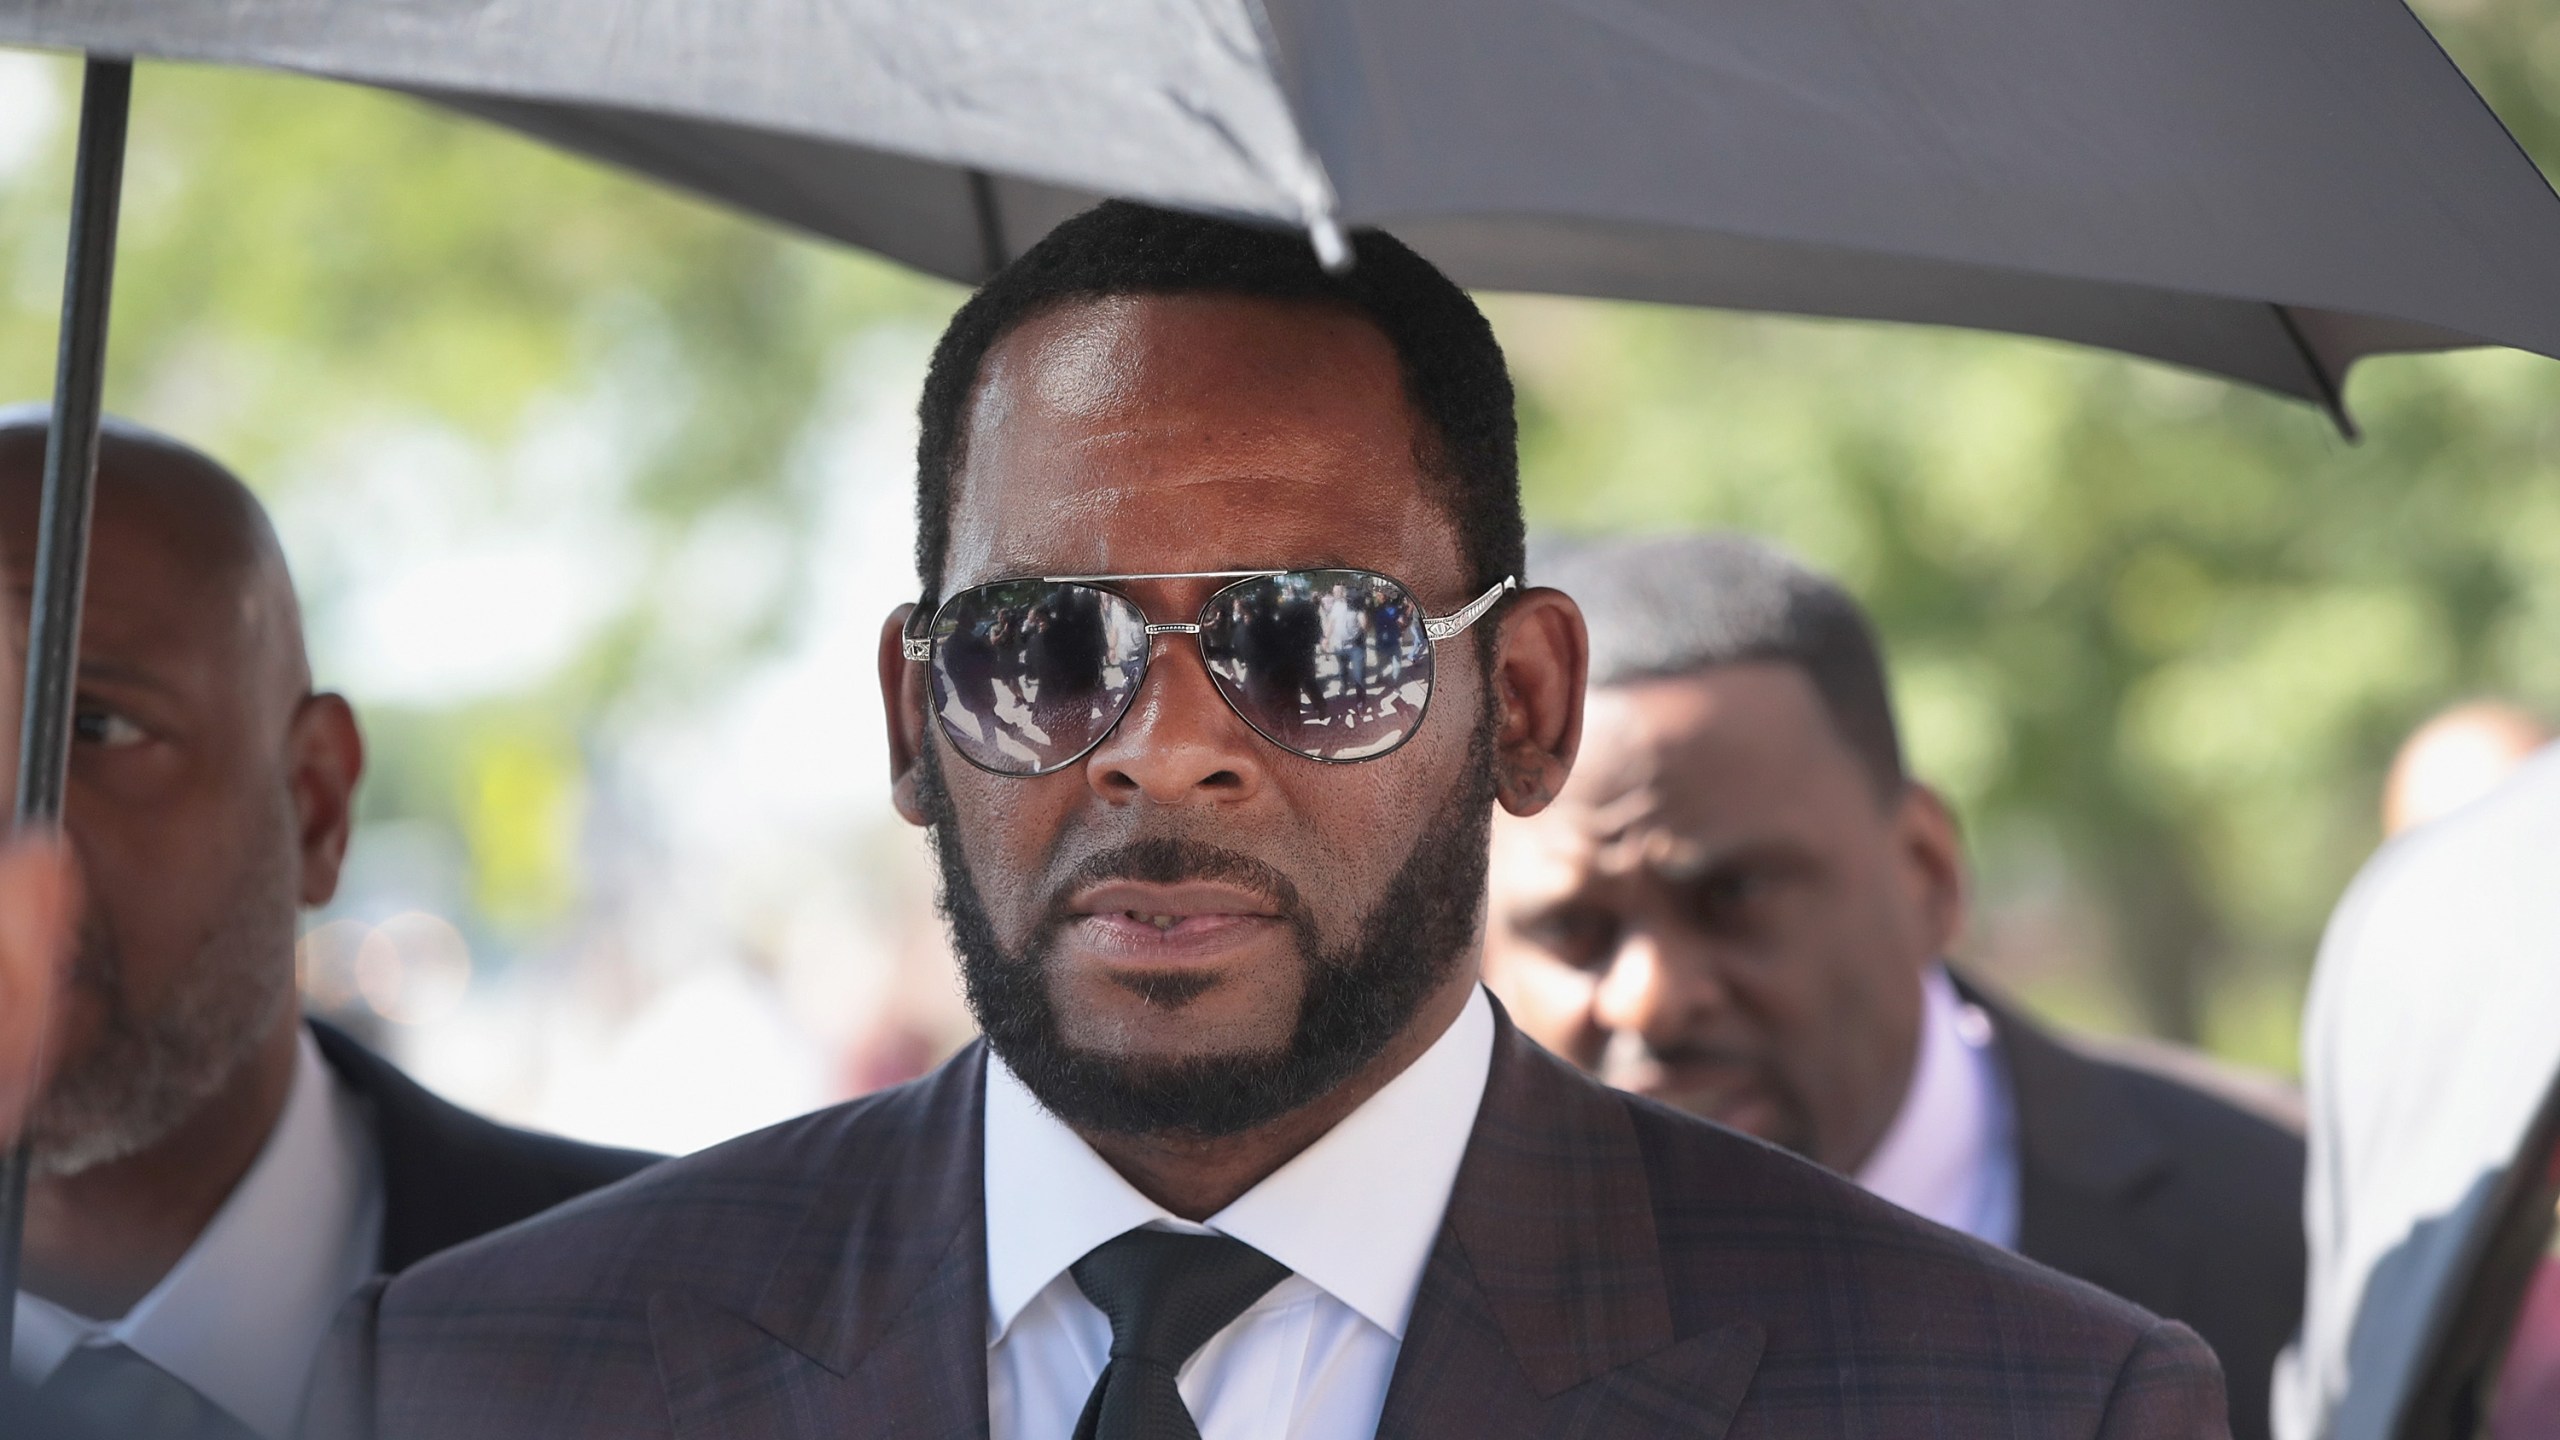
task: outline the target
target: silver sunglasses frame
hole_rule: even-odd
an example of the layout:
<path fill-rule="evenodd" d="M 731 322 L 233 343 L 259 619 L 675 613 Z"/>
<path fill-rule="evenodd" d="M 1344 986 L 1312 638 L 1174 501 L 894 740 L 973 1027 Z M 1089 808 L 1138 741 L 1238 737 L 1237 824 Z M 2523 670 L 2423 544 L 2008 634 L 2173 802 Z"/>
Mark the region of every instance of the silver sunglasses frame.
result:
<path fill-rule="evenodd" d="M 1355 566 L 1310 566 L 1266 569 L 1083 575 L 1047 575 L 993 580 L 965 587 L 927 610 L 920 606 L 913 614 L 924 618 L 924 634 L 911 629 L 901 634 L 902 655 L 909 661 L 930 661 L 933 651 L 932 624 L 949 600 L 966 591 L 1033 578 L 1043 583 L 1100 585 L 1146 581 L 1219 579 L 1233 581 L 1333 569 L 1360 570 Z M 1456 637 L 1482 618 L 1505 594 L 1519 588 L 1517 575 L 1509 575 L 1460 608 L 1443 617 L 1424 616 L 1424 634 L 1435 642 Z M 1196 622 L 1147 622 L 1142 629 L 1149 638 L 1162 634 L 1199 634 L 1202 627 Z M 1388 580 L 1411 595 L 1411 587 L 1384 572 L 1366 571 Z"/>
<path fill-rule="evenodd" d="M 901 653 L 910 662 L 930 662 L 934 652 L 933 622 L 952 599 L 971 590 L 1034 579 L 1043 583 L 1099 586 L 1139 581 L 1222 580 L 1229 582 L 1203 602 L 1202 612 L 1237 581 L 1325 570 L 1362 570 L 1356 566 L 1305 566 L 1262 569 L 1089 575 L 1049 575 L 1001 579 L 964 587 L 927 610 L 920 604 L 909 618 L 924 617 L 924 634 L 910 629 L 901 635 Z M 1424 615 L 1423 634 L 1434 643 L 1459 636 L 1489 612 L 1506 594 L 1520 588 L 1517 575 L 1508 575 L 1454 612 L 1438 617 Z M 1411 729 L 1390 748 L 1370 755 L 1339 758 L 1311 755 L 1282 744 L 1266 732 L 1221 689 L 1221 696 L 1250 729 L 1278 750 L 1319 764 L 1340 765 L 1358 764 L 1394 753 L 1416 733 L 1429 713 L 1429 695 Z M 1066 770 L 1097 749 L 1119 725 L 1117 718 L 1082 749 L 1044 769 L 1029 771 L 1002 770 L 984 764 L 955 745 L 962 759 L 974 767 L 1007 778 L 1039 778 Z M 1166 634 L 1200 635 L 1199 622 L 1158 622 L 1145 620 L 1142 633 L 1149 639 Z M 1411 586 L 1381 571 L 1362 571 L 1385 580 L 1412 595 Z"/>

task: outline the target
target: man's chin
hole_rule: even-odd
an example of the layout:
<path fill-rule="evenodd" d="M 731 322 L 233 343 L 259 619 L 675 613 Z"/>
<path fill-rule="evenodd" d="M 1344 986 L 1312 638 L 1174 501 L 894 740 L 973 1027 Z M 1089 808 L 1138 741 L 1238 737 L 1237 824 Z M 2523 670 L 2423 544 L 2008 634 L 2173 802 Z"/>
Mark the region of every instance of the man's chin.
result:
<path fill-rule="evenodd" d="M 135 1091 L 115 1083 L 86 1084 L 76 1072 L 65 1081 L 61 1076 L 29 1118 L 24 1137 L 35 1174 L 52 1179 L 68 1179 L 144 1152 L 176 1132 L 191 1115 L 200 1097 L 159 1090 Z"/>
<path fill-rule="evenodd" d="M 1275 1122 L 1319 1098 L 1334 1082 L 1334 1077 L 1310 1072 L 1284 1051 L 1131 1055 L 1084 1050 L 1057 1043 L 1007 1041 L 989 1035 L 997 1053 L 1045 1109 L 1079 1130 L 1100 1134 L 1218 1139 L 1244 1133 Z"/>
<path fill-rule="evenodd" d="M 1807 1140 L 1791 1111 L 1760 1091 L 1698 1087 L 1664 1083 L 1626 1087 L 1652 1100 L 1802 1154 Z"/>
<path fill-rule="evenodd" d="M 1286 952 L 1254 957 L 1248 963 L 1157 965 L 1108 962 L 1084 964 L 1060 955 L 1051 960 L 1048 988 L 1060 1044 L 1075 1052 L 1138 1066 L 1178 1069 L 1200 1065 L 1277 1063 L 1295 1040 L 1306 992 L 1306 960 Z"/>

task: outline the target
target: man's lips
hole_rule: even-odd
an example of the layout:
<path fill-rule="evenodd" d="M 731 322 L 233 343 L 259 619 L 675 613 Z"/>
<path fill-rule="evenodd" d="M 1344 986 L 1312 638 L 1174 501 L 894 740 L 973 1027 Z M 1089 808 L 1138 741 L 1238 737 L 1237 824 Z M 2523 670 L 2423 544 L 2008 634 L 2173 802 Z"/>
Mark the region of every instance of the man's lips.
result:
<path fill-rule="evenodd" d="M 1136 958 L 1171 959 L 1186 951 L 1214 949 L 1281 922 L 1278 908 L 1270 899 L 1247 889 L 1213 882 L 1151 883 L 1121 881 L 1090 887 L 1074 895 L 1069 906 L 1073 927 L 1108 948 Z"/>

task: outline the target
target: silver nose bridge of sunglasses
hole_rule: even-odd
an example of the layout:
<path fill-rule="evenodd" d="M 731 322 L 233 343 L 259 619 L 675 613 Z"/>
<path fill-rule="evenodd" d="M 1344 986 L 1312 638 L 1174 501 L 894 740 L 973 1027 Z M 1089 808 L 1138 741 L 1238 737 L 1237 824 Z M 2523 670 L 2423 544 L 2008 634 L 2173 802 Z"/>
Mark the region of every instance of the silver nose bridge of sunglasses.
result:
<path fill-rule="evenodd" d="M 1301 573 L 1293 568 L 1196 572 L 1154 572 L 1119 574 L 1040 576 L 1044 584 L 1099 584 L 1192 580 L 1218 580 L 1235 581 Z M 1508 575 L 1456 611 L 1441 617 L 1424 616 L 1423 631 L 1434 642 L 1451 638 L 1470 628 L 1508 592 L 1518 589 L 1518 577 Z M 928 630 L 919 635 L 911 628 L 900 636 L 902 655 L 910 661 L 931 661 L 934 642 L 928 628 L 940 607 L 918 606 L 908 622 L 912 628 L 920 616 Z M 1165 634 L 1200 635 L 1202 628 L 1198 622 L 1144 622 L 1143 633 L 1150 638 Z"/>

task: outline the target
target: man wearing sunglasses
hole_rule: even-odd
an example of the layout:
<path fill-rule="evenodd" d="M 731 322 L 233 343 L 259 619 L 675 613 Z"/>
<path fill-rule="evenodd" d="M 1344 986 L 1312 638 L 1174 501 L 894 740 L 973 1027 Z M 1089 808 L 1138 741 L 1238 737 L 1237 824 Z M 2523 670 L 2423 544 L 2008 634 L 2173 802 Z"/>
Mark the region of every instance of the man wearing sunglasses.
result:
<path fill-rule="evenodd" d="M 1510 384 L 1490 329 L 1461 290 L 1388 236 L 1362 234 L 1347 274 L 1322 271 L 1302 238 L 1113 203 L 1068 222 L 972 297 L 945 332 L 924 389 L 919 472 L 921 603 L 889 620 L 880 648 L 898 807 L 929 831 L 971 1001 L 988 1039 L 923 1081 L 711 1150 L 402 1278 L 342 1322 L 344 1384 L 321 1398 L 318 1423 L 393 1435 L 988 1435 L 998 1440 L 1243 1440 L 1247 1437 L 1799 1435 L 2220 1436 L 2222 1399 L 2212 1357 L 2189 1332 L 1985 1246 L 1929 1228 L 1790 1155 L 1602 1087 L 1523 1039 L 1474 981 L 1492 807 L 1535 812 L 1563 783 L 1580 729 L 1585 637 L 1569 599 L 1519 585 L 1522 542 Z"/>

